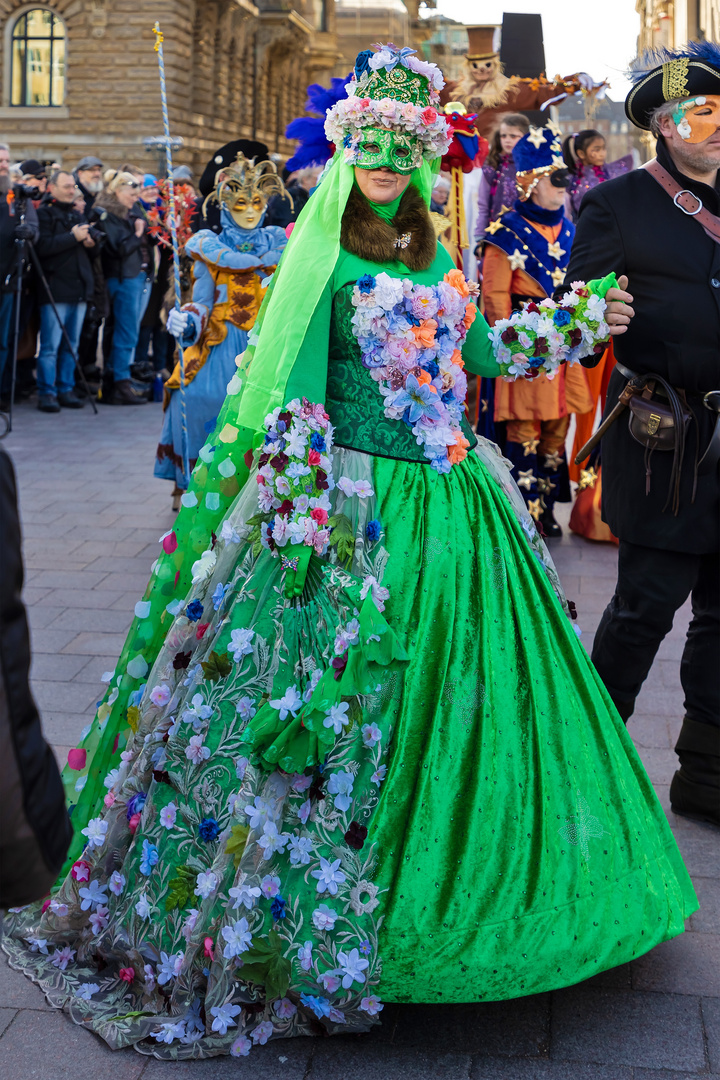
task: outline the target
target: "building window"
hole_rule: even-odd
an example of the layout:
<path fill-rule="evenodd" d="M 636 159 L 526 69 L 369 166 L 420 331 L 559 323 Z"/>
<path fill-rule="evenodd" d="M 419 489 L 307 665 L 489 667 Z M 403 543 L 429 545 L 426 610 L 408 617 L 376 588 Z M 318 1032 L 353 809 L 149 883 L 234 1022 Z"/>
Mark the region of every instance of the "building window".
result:
<path fill-rule="evenodd" d="M 66 51 L 65 28 L 61 18 L 45 8 L 35 8 L 17 18 L 12 32 L 10 74 L 10 105 L 15 106 L 48 107 L 64 105 L 65 96 L 65 61 Z"/>

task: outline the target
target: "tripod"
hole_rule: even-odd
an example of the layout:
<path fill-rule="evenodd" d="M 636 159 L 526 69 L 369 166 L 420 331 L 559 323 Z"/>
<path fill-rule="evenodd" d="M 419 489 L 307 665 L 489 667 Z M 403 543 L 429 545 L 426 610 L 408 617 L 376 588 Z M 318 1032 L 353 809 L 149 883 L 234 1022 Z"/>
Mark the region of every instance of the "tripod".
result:
<path fill-rule="evenodd" d="M 29 231 L 25 218 L 26 199 L 17 199 L 19 221 L 15 236 L 16 253 L 13 322 L 13 349 L 11 367 L 11 384 L 8 415 L 0 413 L 5 419 L 5 431 L 0 438 L 12 432 L 13 411 L 17 373 L 17 366 L 20 331 L 20 320 L 23 282 L 26 270 L 29 265 L 28 256 L 39 277 L 60 329 L 67 348 L 72 356 L 83 387 L 96 415 L 98 411 L 76 352 L 68 335 L 31 239 L 27 235 L 23 235 L 23 230 Z"/>

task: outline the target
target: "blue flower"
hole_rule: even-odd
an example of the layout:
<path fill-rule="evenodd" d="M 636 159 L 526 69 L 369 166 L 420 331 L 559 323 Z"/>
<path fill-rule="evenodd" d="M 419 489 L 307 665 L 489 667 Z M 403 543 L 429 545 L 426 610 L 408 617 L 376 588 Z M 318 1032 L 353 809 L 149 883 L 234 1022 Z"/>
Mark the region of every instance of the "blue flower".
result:
<path fill-rule="evenodd" d="M 359 950 L 364 956 L 369 955 L 372 951 L 372 947 L 369 941 L 367 939 L 360 943 Z"/>
<path fill-rule="evenodd" d="M 375 288 L 376 280 L 372 275 L 366 274 L 357 280 L 357 286 L 360 292 L 364 294 L 368 294 Z"/>
<path fill-rule="evenodd" d="M 223 601 L 225 594 L 229 588 L 229 584 L 224 586 L 222 583 L 218 583 L 212 595 L 213 606 L 216 611 L 219 609 Z"/>
<path fill-rule="evenodd" d="M 375 518 L 367 523 L 366 530 L 367 539 L 371 542 L 377 541 L 380 537 L 382 529 L 381 522 Z"/>
<path fill-rule="evenodd" d="M 312 1010 L 319 1019 L 330 1014 L 331 1008 L 329 1000 L 323 997 L 302 993 L 300 996 L 301 1003 Z"/>
<path fill-rule="evenodd" d="M 414 424 L 424 416 L 434 419 L 437 415 L 439 400 L 437 393 L 430 388 L 430 384 L 420 384 L 414 375 L 408 375 L 404 389 L 393 402 L 393 407 L 408 410 L 407 416 L 403 418 L 410 424 Z"/>
<path fill-rule="evenodd" d="M 532 368 L 536 368 L 541 367 L 545 360 L 545 357 L 541 355 L 529 358 L 529 366 Z"/>
<path fill-rule="evenodd" d="M 126 816 L 128 821 L 136 813 L 141 813 L 145 804 L 146 798 L 146 792 L 139 792 L 134 795 L 128 800 Z"/>
<path fill-rule="evenodd" d="M 284 918 L 286 913 L 285 911 L 286 903 L 285 899 L 278 893 L 273 899 L 271 905 L 271 913 L 274 920 L 278 921 Z"/>
<path fill-rule="evenodd" d="M 428 372 L 433 379 L 437 377 L 439 373 L 439 366 L 435 360 L 429 360 L 423 364 L 424 367 Z"/>
<path fill-rule="evenodd" d="M 194 622 L 200 619 L 203 613 L 203 603 L 199 600 L 193 600 L 186 608 L 186 614 L 189 620 Z"/>
<path fill-rule="evenodd" d="M 326 448 L 326 443 L 324 438 L 319 432 L 314 432 L 311 436 L 310 443 L 312 449 L 319 452 L 323 452 Z"/>
<path fill-rule="evenodd" d="M 140 868 L 141 873 L 147 876 L 151 874 L 153 868 L 157 863 L 159 859 L 159 855 L 158 848 L 147 840 L 143 840 Z"/>
<path fill-rule="evenodd" d="M 220 832 L 220 827 L 216 819 L 208 817 L 202 820 L 198 826 L 198 832 L 201 840 L 207 843 L 215 840 L 218 836 Z"/>
<path fill-rule="evenodd" d="M 565 310 L 557 309 L 553 316 L 553 321 L 556 327 L 563 327 L 568 325 L 571 321 L 571 316 L 569 312 Z"/>
<path fill-rule="evenodd" d="M 371 50 L 364 50 L 357 54 L 354 71 L 356 78 L 359 80 L 363 74 L 369 70 L 369 60 L 375 53 Z"/>

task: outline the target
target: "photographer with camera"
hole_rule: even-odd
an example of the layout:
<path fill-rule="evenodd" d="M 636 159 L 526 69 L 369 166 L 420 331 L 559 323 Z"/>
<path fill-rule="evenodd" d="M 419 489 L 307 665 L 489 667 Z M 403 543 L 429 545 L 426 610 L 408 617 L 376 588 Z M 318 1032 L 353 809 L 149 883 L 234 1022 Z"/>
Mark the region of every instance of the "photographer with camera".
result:
<path fill-rule="evenodd" d="M 38 225 L 37 214 L 32 202 L 35 192 L 20 185 L 12 186 L 10 180 L 10 156 L 8 146 L 0 143 L 0 386 L 3 381 L 3 375 L 12 348 L 14 298 L 16 293 L 18 260 L 18 249 L 15 240 L 36 240 L 38 236 Z"/>
<path fill-rule="evenodd" d="M 76 352 L 88 302 L 93 295 L 94 279 L 90 250 L 95 248 L 100 238 L 74 206 L 76 191 L 75 179 L 70 172 L 58 171 L 50 177 L 47 193 L 38 210 L 39 238 L 36 246 L 39 259 L 72 349 Z M 74 357 L 46 294 L 41 296 L 40 350 L 37 363 L 38 410 L 56 414 L 62 407 L 76 409 L 84 406 L 75 394 Z"/>

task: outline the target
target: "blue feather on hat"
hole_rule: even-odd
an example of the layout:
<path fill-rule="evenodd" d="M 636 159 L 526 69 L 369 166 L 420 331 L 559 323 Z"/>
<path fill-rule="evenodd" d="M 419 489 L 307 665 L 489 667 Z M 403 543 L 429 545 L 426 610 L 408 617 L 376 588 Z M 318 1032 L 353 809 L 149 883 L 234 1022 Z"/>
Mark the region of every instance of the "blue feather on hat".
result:
<path fill-rule="evenodd" d="M 332 154 L 332 144 L 327 140 L 324 129 L 326 113 L 340 100 L 346 96 L 346 86 L 352 77 L 351 73 L 344 78 L 332 78 L 330 89 L 318 84 L 311 84 L 307 89 L 306 109 L 321 115 L 314 117 L 301 117 L 292 121 L 286 129 L 285 134 L 288 139 L 297 140 L 301 144 L 286 164 L 287 170 L 291 172 L 307 167 L 326 164 Z"/>
<path fill-rule="evenodd" d="M 720 70 L 720 44 L 705 39 L 704 41 L 693 41 L 678 49 L 670 49 L 663 47 L 645 50 L 631 65 L 625 76 L 635 85 L 652 71 L 667 63 L 681 59 L 695 60 L 707 63 Z"/>

